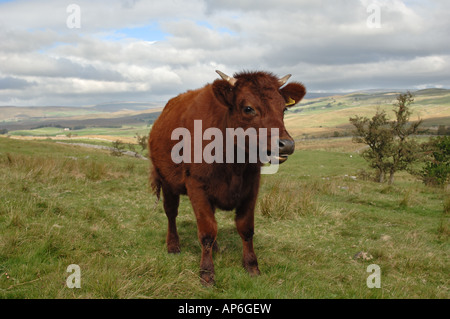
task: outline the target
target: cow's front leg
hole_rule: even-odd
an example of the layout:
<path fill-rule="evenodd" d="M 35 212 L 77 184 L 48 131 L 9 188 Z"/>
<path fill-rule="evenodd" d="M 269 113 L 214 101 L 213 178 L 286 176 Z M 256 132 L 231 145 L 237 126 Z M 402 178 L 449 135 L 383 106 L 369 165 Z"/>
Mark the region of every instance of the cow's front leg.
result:
<path fill-rule="evenodd" d="M 242 203 L 236 210 L 236 216 L 235 220 L 237 229 L 240 236 L 242 240 L 243 246 L 243 264 L 244 268 L 248 271 L 250 275 L 259 275 L 260 273 L 258 266 L 257 258 L 253 246 L 254 224 L 254 213 L 256 198 L 256 193 L 247 200 Z"/>
<path fill-rule="evenodd" d="M 214 248 L 217 236 L 217 225 L 214 214 L 214 208 L 209 201 L 202 185 L 192 179 L 187 185 L 187 192 L 191 202 L 197 221 L 198 233 L 198 237 L 202 247 L 202 252 L 200 266 L 200 275 L 203 284 L 208 286 L 214 284 L 214 266 L 212 256 L 212 252 Z"/>

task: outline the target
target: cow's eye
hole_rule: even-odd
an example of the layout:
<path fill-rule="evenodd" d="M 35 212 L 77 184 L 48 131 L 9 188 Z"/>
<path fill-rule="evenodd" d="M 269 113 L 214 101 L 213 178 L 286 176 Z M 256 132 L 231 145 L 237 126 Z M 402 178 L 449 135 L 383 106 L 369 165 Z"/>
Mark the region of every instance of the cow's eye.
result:
<path fill-rule="evenodd" d="M 250 106 L 245 106 L 247 107 L 244 107 L 243 111 L 245 112 L 243 113 L 250 114 L 255 114 L 255 110 L 251 107 Z"/>

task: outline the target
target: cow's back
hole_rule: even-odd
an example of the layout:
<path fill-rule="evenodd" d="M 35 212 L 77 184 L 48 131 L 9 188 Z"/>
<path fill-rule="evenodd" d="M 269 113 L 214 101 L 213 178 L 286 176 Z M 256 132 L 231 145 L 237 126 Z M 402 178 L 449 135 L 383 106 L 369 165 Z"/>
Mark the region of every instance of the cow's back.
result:
<path fill-rule="evenodd" d="M 186 192 L 184 184 L 183 163 L 178 164 L 174 163 L 171 157 L 172 148 L 180 141 L 171 139 L 172 133 L 176 128 L 188 128 L 193 139 L 193 130 L 194 120 L 201 120 L 203 124 L 209 127 L 215 126 L 212 119 L 221 117 L 220 110 L 213 107 L 216 102 L 212 93 L 211 85 L 208 85 L 201 89 L 186 92 L 170 100 L 164 108 L 162 112 L 152 127 L 150 134 L 149 141 L 150 156 L 153 167 L 153 171 L 151 177 L 153 187 L 161 187 L 161 182 L 171 188 L 174 193 L 185 194 Z"/>

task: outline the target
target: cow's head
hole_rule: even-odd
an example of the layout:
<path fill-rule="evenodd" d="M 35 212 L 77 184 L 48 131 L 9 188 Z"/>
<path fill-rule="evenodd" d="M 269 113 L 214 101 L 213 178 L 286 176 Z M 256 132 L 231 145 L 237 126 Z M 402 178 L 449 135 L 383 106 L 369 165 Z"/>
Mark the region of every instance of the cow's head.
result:
<path fill-rule="evenodd" d="M 285 85 L 291 75 L 279 78 L 270 73 L 264 72 L 242 72 L 231 77 L 219 71 L 215 71 L 221 76 L 222 80 L 215 80 L 212 86 L 215 96 L 220 101 L 221 105 L 228 108 L 228 116 L 227 127 L 237 128 L 241 127 L 245 130 L 251 127 L 255 128 L 259 132 L 259 128 L 267 128 L 268 136 L 268 152 L 271 153 L 270 133 L 272 128 L 278 128 L 279 134 L 279 155 L 277 159 L 280 164 L 286 161 L 288 156 L 294 152 L 295 146 L 294 141 L 286 130 L 283 120 L 286 109 L 298 103 L 303 98 L 306 93 L 305 87 L 299 83 L 290 83 Z"/>

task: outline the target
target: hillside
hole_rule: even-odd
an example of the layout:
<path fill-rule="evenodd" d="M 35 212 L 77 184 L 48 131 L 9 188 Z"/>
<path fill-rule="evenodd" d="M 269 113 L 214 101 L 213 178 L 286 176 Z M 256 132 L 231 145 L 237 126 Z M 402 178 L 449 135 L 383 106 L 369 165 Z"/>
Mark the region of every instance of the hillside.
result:
<path fill-rule="evenodd" d="M 393 119 L 392 105 L 396 100 L 396 96 L 401 92 L 360 92 L 346 95 L 341 95 L 305 100 L 287 112 L 285 118 L 285 122 L 292 135 L 297 138 L 316 136 L 335 136 L 341 134 L 346 135 L 351 128 L 349 122 L 349 118 L 356 115 L 370 117 L 374 115 L 377 108 L 384 109 Z M 429 129 L 431 133 L 436 131 L 438 126 L 443 125 L 450 126 L 450 90 L 442 89 L 428 89 L 413 92 L 415 101 L 411 106 L 412 115 L 410 120 L 421 119 L 425 120 L 421 126 L 425 129 Z"/>
<path fill-rule="evenodd" d="M 138 110 L 148 104 L 120 102 L 81 108 L 57 107 L 36 108 L 0 107 L 0 130 L 8 130 L 10 135 L 19 136 L 54 136 L 68 134 L 63 128 L 70 128 L 72 135 L 105 135 L 112 136 L 116 135 L 132 137 L 136 132 L 147 134 L 150 126 L 163 109 L 154 105 L 150 109 Z M 377 108 L 384 109 L 393 118 L 392 106 L 399 92 L 370 90 L 343 95 L 325 96 L 314 98 L 306 99 L 288 111 L 285 116 L 286 126 L 293 137 L 297 140 L 312 137 L 325 137 L 348 136 L 352 128 L 349 123 L 349 118 L 356 115 L 370 117 L 374 115 Z M 427 89 L 413 92 L 415 100 L 411 107 L 412 113 L 411 120 L 423 119 L 422 129 L 424 133 L 435 134 L 439 125 L 450 126 L 450 90 L 442 89 Z M 37 130 L 46 127 L 60 128 L 58 129 L 41 131 Z M 129 106 L 135 110 L 126 109 Z"/>
<path fill-rule="evenodd" d="M 162 109 L 161 107 L 156 107 L 148 108 L 149 104 L 144 104 L 147 106 L 144 110 L 137 107 L 137 110 L 124 108 L 128 105 L 123 103 L 112 107 L 111 104 L 92 107 L 22 107 L 6 106 L 0 107 L 0 129 L 6 129 L 10 131 L 21 130 L 28 130 L 39 127 L 77 127 L 75 126 L 105 127 L 113 125 L 132 124 L 153 121 Z"/>

